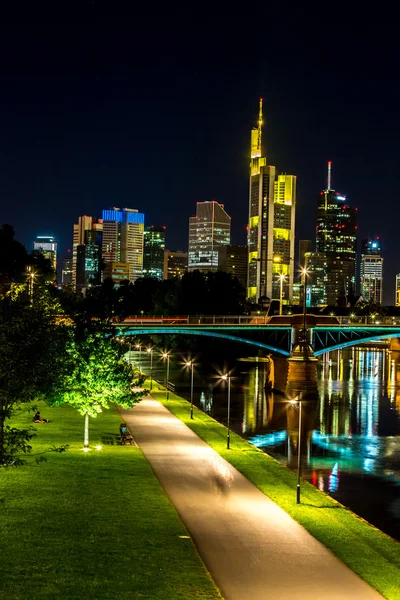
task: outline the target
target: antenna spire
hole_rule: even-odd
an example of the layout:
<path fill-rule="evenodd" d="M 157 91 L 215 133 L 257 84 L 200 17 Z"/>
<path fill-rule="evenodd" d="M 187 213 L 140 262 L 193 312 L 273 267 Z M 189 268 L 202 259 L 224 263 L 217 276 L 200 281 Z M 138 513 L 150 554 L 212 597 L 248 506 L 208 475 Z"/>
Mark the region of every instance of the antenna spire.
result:
<path fill-rule="evenodd" d="M 327 191 L 330 191 L 331 187 L 331 172 L 332 162 L 330 161 L 328 161 L 328 170 L 327 187 Z"/>
<path fill-rule="evenodd" d="M 261 156 L 262 150 L 262 135 L 263 115 L 262 108 L 263 100 L 264 99 L 260 98 L 259 105 L 259 109 L 258 130 L 258 148 L 260 152 L 260 156 Z"/>

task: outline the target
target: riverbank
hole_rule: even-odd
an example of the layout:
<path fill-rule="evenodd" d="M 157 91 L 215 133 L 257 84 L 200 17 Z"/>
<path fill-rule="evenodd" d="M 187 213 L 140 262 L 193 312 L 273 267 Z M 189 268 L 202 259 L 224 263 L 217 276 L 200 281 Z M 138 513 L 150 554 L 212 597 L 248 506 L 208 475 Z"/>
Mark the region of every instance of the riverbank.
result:
<path fill-rule="evenodd" d="M 193 420 L 190 419 L 189 402 L 171 392 L 168 402 L 165 397 L 165 391 L 155 387 L 152 392 L 153 397 L 158 400 L 263 492 L 282 508 L 317 539 L 321 542 L 369 584 L 390 600 L 400 600 L 400 560 L 399 543 L 369 524 L 325 494 L 306 482 L 302 482 L 302 501 L 300 505 L 296 505 L 296 476 L 272 458 L 257 449 L 238 435 L 231 433 L 231 450 L 226 449 L 226 428 L 195 407 Z"/>
<path fill-rule="evenodd" d="M 53 422 L 37 426 L 37 437 L 32 440 L 32 455 L 26 455 L 27 465 L 16 468 L 0 469 L 0 551 L 2 558 L 2 574 L 0 580 L 0 597 L 10 600 L 25 598 L 32 600 L 69 599 L 117 599 L 145 598 L 157 600 L 185 600 L 190 597 L 214 600 L 220 597 L 181 521 L 140 450 L 135 447 L 116 445 L 121 417 L 114 408 L 90 420 L 90 442 L 92 450 L 86 454 L 82 452 L 83 418 L 69 406 L 53 408 L 40 404 L 41 413 Z M 18 426 L 31 425 L 32 413 L 27 413 L 18 420 Z M 48 452 L 49 448 L 70 444 L 66 452 Z M 47 462 L 35 463 L 40 456 L 46 456 Z"/>

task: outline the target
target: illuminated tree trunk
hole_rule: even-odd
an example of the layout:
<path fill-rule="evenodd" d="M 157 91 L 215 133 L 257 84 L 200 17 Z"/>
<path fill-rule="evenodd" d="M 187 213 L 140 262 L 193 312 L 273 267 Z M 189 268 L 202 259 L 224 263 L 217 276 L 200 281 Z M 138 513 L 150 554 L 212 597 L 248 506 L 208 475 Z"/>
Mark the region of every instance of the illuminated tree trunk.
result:
<path fill-rule="evenodd" d="M 86 411 L 84 418 L 84 448 L 88 448 L 89 446 L 89 415 Z"/>

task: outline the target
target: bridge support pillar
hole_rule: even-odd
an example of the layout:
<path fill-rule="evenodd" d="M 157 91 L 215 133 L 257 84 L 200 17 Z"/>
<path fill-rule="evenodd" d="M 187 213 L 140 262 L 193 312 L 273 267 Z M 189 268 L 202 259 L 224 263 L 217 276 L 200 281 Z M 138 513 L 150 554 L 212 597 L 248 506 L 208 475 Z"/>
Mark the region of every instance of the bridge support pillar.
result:
<path fill-rule="evenodd" d="M 309 400 L 318 399 L 316 365 L 317 367 L 318 360 L 314 355 L 312 348 L 307 342 L 300 342 L 294 347 L 288 360 L 288 373 L 286 389 L 286 393 L 289 398 L 297 396 L 303 391 L 303 398 Z"/>

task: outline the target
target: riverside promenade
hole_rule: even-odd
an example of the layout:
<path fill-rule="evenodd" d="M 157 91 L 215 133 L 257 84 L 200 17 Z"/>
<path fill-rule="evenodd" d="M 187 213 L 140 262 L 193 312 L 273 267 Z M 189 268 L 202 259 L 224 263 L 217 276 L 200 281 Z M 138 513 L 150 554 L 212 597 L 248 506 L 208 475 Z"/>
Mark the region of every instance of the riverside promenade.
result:
<path fill-rule="evenodd" d="M 158 402 L 148 396 L 133 409 L 120 411 L 187 529 L 195 544 L 201 557 L 225 600 L 377 600 L 383 597 L 362 580 L 287 514 L 223 459 L 183 423 Z"/>

